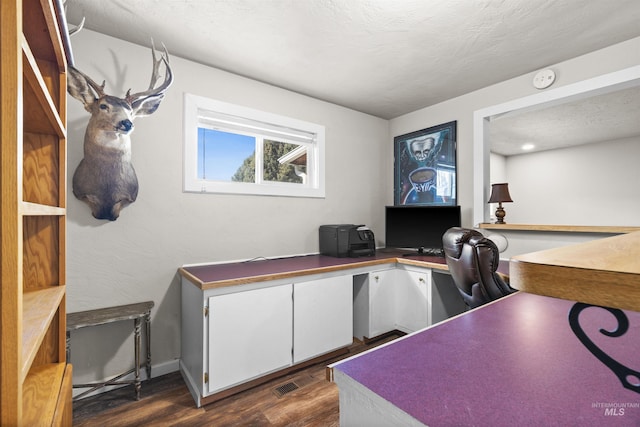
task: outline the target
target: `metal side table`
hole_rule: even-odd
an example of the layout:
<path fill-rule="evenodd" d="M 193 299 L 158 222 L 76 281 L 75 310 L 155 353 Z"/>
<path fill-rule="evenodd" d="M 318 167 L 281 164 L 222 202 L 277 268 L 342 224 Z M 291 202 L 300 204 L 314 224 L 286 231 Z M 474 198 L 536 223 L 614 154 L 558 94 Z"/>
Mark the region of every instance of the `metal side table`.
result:
<path fill-rule="evenodd" d="M 151 308 L 155 305 L 152 301 L 71 313 L 67 314 L 66 337 L 66 346 L 67 360 L 70 361 L 70 332 L 78 329 L 121 321 L 134 320 L 134 341 L 135 367 L 104 382 L 80 384 L 74 384 L 72 388 L 91 388 L 72 398 L 74 400 L 79 399 L 87 394 L 106 386 L 115 385 L 126 385 L 133 384 L 135 388 L 136 400 L 140 399 L 141 382 L 140 374 L 141 322 L 144 318 L 146 341 L 146 367 L 147 378 L 151 378 L 150 321 Z M 131 380 L 120 380 L 125 376 L 135 372 L 135 378 Z"/>

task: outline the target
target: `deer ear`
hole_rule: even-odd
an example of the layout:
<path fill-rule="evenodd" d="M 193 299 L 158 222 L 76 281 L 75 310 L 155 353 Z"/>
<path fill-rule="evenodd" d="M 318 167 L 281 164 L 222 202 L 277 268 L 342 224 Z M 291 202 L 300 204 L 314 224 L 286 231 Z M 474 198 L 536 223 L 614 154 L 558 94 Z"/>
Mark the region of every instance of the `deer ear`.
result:
<path fill-rule="evenodd" d="M 152 114 L 156 111 L 164 97 L 164 93 L 149 96 L 138 100 L 132 103 L 132 108 L 134 116 L 138 117 L 142 117 L 147 116 Z"/>
<path fill-rule="evenodd" d="M 68 67 L 67 81 L 68 83 L 67 88 L 70 95 L 82 102 L 86 110 L 90 112 L 90 107 L 95 101 L 96 97 L 84 75 L 73 67 Z"/>

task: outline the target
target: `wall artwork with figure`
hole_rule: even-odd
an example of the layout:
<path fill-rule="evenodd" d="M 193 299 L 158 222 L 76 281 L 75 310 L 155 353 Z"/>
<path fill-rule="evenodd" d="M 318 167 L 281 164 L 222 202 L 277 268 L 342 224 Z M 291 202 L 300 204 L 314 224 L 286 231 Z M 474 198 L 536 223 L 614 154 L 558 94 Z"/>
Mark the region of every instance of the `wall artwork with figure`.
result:
<path fill-rule="evenodd" d="M 394 144 L 395 167 L 394 172 L 394 205 L 457 205 L 456 172 L 456 121 L 447 123 L 395 137 Z"/>

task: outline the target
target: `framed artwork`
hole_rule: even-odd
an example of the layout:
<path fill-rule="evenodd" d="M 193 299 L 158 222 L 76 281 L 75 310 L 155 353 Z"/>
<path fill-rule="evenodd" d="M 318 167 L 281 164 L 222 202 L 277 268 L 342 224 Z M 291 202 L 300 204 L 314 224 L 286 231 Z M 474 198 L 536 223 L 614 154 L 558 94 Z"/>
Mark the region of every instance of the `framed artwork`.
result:
<path fill-rule="evenodd" d="M 394 137 L 394 205 L 457 205 L 456 152 L 456 121 L 447 123 Z"/>

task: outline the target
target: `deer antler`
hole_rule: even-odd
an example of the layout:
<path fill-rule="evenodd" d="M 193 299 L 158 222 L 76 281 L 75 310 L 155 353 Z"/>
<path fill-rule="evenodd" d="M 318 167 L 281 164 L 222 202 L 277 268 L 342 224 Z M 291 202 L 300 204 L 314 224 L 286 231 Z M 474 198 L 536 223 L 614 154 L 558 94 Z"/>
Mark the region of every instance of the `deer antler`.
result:
<path fill-rule="evenodd" d="M 157 59 L 155 46 L 152 38 L 151 42 L 152 44 L 152 54 L 153 68 L 149 88 L 145 91 L 133 94 L 130 93 L 131 89 L 128 90 L 124 100 L 131 105 L 132 105 L 139 100 L 152 96 L 162 95 L 172 83 L 173 77 L 169 63 L 169 55 L 165 45 L 163 44 L 164 53 L 159 60 Z M 166 68 L 165 80 L 158 88 L 154 88 L 155 85 L 160 76 L 159 69 L 161 63 L 164 63 Z"/>
<path fill-rule="evenodd" d="M 81 31 L 84 27 L 85 21 L 85 17 L 83 17 L 81 22 L 76 27 L 69 29 L 68 33 L 69 35 L 70 36 L 74 36 L 72 35 L 76 34 Z"/>

